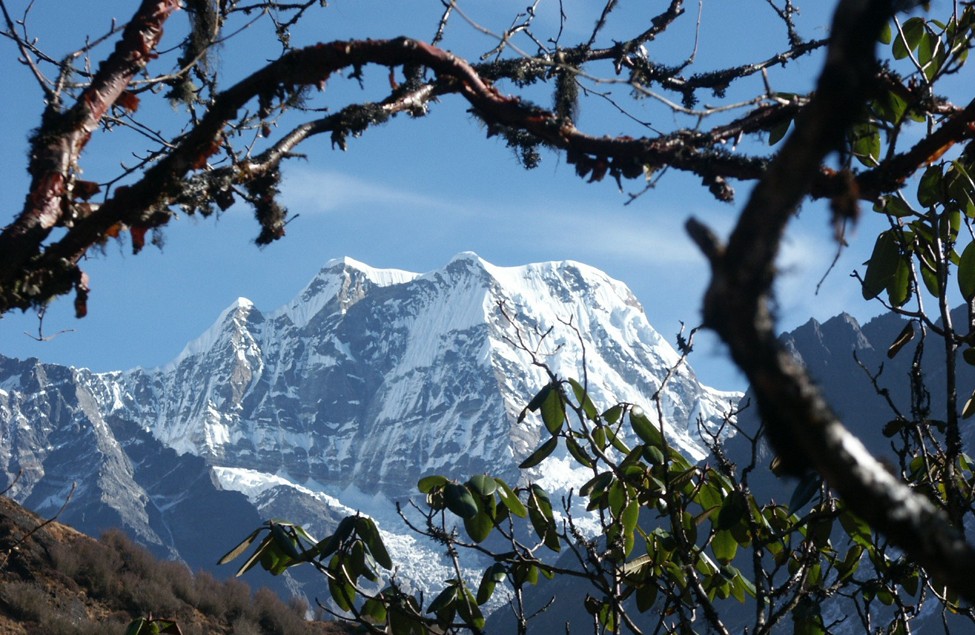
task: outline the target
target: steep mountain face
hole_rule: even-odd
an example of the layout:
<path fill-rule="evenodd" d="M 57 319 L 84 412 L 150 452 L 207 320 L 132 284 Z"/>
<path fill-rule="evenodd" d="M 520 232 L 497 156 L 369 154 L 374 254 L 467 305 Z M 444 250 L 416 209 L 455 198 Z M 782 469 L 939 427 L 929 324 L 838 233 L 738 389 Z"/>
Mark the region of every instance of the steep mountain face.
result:
<path fill-rule="evenodd" d="M 841 314 L 821 323 L 813 320 L 780 337 L 784 344 L 805 366 L 845 425 L 859 437 L 871 451 L 883 457 L 893 458 L 889 439 L 883 436 L 884 425 L 897 417 L 887 400 L 906 416 L 912 413 L 912 368 L 921 338 L 917 336 L 891 358 L 886 353 L 908 323 L 905 319 L 894 314 L 882 315 L 861 326 L 852 316 Z M 945 420 L 946 373 L 944 348 L 936 339 L 925 344 L 920 358 L 923 382 L 929 397 L 914 405 L 929 408 L 928 419 Z M 961 405 L 975 386 L 975 367 L 962 362 L 959 356 L 956 372 L 956 381 Z M 757 408 L 743 410 L 738 421 L 746 430 L 756 430 L 758 426 Z M 975 433 L 970 426 L 963 426 L 962 434 L 968 444 L 975 441 Z M 960 308 L 953 316 L 955 323 L 967 319 Z M 733 447 L 742 443 L 739 438 L 729 441 Z M 751 396 L 746 392 L 746 403 Z"/>
<path fill-rule="evenodd" d="M 22 467 L 24 473 L 11 491 L 15 498 L 44 511 L 60 505 L 73 481 L 80 483 L 66 518 L 86 531 L 120 524 L 143 541 L 199 564 L 202 550 L 210 562 L 236 538 L 220 534 L 221 546 L 197 543 L 190 558 L 187 545 L 200 531 L 201 518 L 213 517 L 243 533 L 260 523 L 259 517 L 301 515 L 321 534 L 352 507 L 387 520 L 393 515 L 390 501 L 410 496 L 418 477 L 435 472 L 462 478 L 484 471 L 516 481 L 531 477 L 555 489 L 578 484 L 580 479 L 556 459 L 520 476 L 516 465 L 538 445 L 544 430 L 534 416 L 518 423 L 518 413 L 549 378 L 533 361 L 545 362 L 559 376 L 581 378 L 583 357 L 594 402 L 607 406 L 620 401 L 647 404 L 679 356 L 649 325 L 641 306 L 624 285 L 583 264 L 564 262 L 502 268 L 468 253 L 457 256 L 441 270 L 425 274 L 375 269 L 349 259 L 329 262 L 293 302 L 266 315 L 244 298 L 225 310 L 212 327 L 164 368 L 106 374 L 0 358 L 0 468 L 9 483 Z M 694 457 L 703 457 L 697 425 L 715 426 L 740 395 L 705 388 L 684 365 L 660 391 L 664 425 L 672 444 Z"/>
<path fill-rule="evenodd" d="M 860 439 L 877 457 L 893 466 L 899 465 L 891 441 L 882 433 L 886 424 L 897 417 L 891 405 L 906 417 L 912 416 L 912 408 L 928 409 L 926 418 L 944 421 L 947 389 L 944 347 L 936 337 L 925 342 L 918 336 L 890 357 L 887 352 L 907 326 L 907 320 L 890 312 L 861 325 L 852 316 L 841 314 L 821 323 L 813 320 L 781 336 L 781 341 L 806 368 L 846 427 Z M 774 477 L 769 470 L 761 468 L 750 473 L 749 483 L 752 493 L 760 500 L 788 501 L 799 482 L 795 479 Z M 929 601 L 911 625 L 913 632 L 971 632 L 971 625 L 939 610 L 936 602 Z M 959 354 L 956 367 L 956 381 L 960 408 L 975 386 L 975 366 L 964 363 Z M 748 464 L 751 448 L 742 435 L 728 440 L 726 450 L 739 465 Z M 740 412 L 738 423 L 749 435 L 759 428 L 757 407 Z M 920 360 L 921 378 L 928 397 L 912 401 L 912 366 Z M 965 449 L 970 455 L 975 438 L 975 429 L 963 422 L 960 431 Z M 839 616 L 853 614 L 856 608 L 836 598 L 831 608 Z M 968 310 L 961 307 L 952 312 L 953 324 L 965 324 Z M 836 633 L 861 632 L 856 621 L 835 628 Z M 761 461 L 766 468 L 773 454 L 766 446 Z M 884 616 L 884 608 L 875 604 L 872 610 Z M 967 532 L 969 540 L 975 539 L 970 525 Z M 746 393 L 743 403 L 750 401 L 751 393 Z M 833 540 L 840 539 L 838 530 Z M 870 566 L 865 558 L 863 567 Z"/>

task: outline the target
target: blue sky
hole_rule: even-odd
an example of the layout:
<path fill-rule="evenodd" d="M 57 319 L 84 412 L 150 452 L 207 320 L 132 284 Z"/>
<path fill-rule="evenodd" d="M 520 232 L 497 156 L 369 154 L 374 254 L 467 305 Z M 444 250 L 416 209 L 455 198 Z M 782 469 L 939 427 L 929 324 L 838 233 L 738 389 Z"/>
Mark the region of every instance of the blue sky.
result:
<path fill-rule="evenodd" d="M 83 265 L 92 281 L 88 318 L 75 321 L 70 297 L 53 304 L 44 320 L 44 334 L 58 336 L 39 344 L 24 333 L 37 334 L 37 316 L 13 314 L 0 319 L 0 353 L 105 370 L 165 364 L 239 296 L 249 297 L 262 310 L 272 310 L 294 297 L 328 259 L 346 255 L 375 266 L 427 271 L 441 267 L 457 252 L 471 250 L 499 266 L 565 258 L 586 262 L 627 283 L 643 303 L 652 324 L 672 343 L 680 320 L 695 325 L 708 273 L 706 263 L 683 233 L 683 222 L 693 214 L 724 234 L 747 197 L 748 185 L 736 184 L 738 199 L 732 206 L 714 201 L 695 178 L 670 172 L 655 189 L 629 205 L 612 180 L 588 185 L 558 155 L 546 154 L 539 168 L 526 172 L 500 140 L 487 138 L 457 97 L 446 97 L 423 119 L 398 118 L 351 141 L 345 153 L 333 149 L 325 138 L 301 147 L 308 159 L 287 164 L 283 201 L 298 217 L 289 225 L 287 238 L 260 250 L 252 244 L 258 230 L 249 209 L 239 206 L 214 219 L 181 218 L 165 230 L 166 245 L 132 257 L 128 243 L 113 243 Z M 782 328 L 792 328 L 813 317 L 823 320 L 844 309 L 863 320 L 880 311 L 879 305 L 864 304 L 849 273 L 870 254 L 877 220 L 871 212 L 817 297 L 813 291 L 836 251 L 823 207 L 809 204 L 791 229 L 782 259 L 778 301 Z M 407 35 L 430 40 L 442 9 L 439 1 L 391 2 L 336 0 L 292 36 L 297 45 L 342 38 Z M 0 39 L 0 75 L 7 81 L 0 102 L 6 122 L 0 129 L 0 169 L 5 187 L 0 189 L 0 223 L 7 223 L 22 204 L 26 186 L 26 140 L 42 109 L 41 95 L 9 42 Z M 700 69 L 754 60 L 784 46 L 785 36 L 746 35 L 755 24 L 778 34 L 767 0 L 705 1 L 701 20 Z M 123 18 L 131 2 L 71 3 L 39 0 L 29 26 L 54 53 L 65 53 L 80 44 L 85 30 L 105 29 L 111 16 Z M 706 382 L 721 388 L 742 388 L 745 384 L 711 337 L 702 338 L 691 363 Z M 129 158 L 124 133 L 95 141 L 83 161 L 87 177 L 96 179 Z M 385 70 L 367 75 L 364 93 L 354 82 L 333 80 L 317 102 L 334 109 L 370 94 L 370 81 L 383 88 Z M 220 68 L 226 85 L 275 52 L 262 53 L 257 37 L 241 52 L 228 45 Z M 579 127 L 609 134 L 633 131 L 605 106 L 584 103 Z M 455 18 L 448 30 L 447 48 L 470 54 L 490 49 L 491 40 Z M 494 27 L 505 26 L 525 2 L 464 3 L 472 17 Z M 806 58 L 786 75 L 772 74 L 777 90 L 804 90 L 813 84 L 819 58 Z M 693 46 L 692 32 L 684 28 L 651 48 L 651 55 L 681 60 Z M 563 42 L 573 42 L 592 27 L 591 3 L 564 1 L 567 13 L 584 17 L 570 25 Z M 801 3 L 810 38 L 822 36 L 828 18 L 820 2 Z M 671 126 L 675 116 L 650 100 L 633 106 L 639 117 Z M 645 3 L 628 3 L 620 24 L 649 17 Z M 541 3 L 541 20 L 552 20 L 557 3 Z M 640 182 L 624 183 L 627 191 L 638 191 Z M 28 3 L 10 1 L 15 13 Z"/>

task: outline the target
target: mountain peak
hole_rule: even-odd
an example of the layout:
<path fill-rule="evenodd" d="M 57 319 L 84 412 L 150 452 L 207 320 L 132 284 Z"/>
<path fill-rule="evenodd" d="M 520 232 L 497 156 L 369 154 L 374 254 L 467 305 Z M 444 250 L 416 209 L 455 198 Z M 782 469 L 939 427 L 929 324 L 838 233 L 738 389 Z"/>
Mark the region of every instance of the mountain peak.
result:
<path fill-rule="evenodd" d="M 166 371 L 179 365 L 184 359 L 205 353 L 213 348 L 218 341 L 225 337 L 230 332 L 235 332 L 243 328 L 247 328 L 247 323 L 259 323 L 264 321 L 264 317 L 251 300 L 244 297 L 238 297 L 231 305 L 227 307 L 207 330 L 198 337 L 188 343 L 176 358 L 164 366 L 162 370 Z"/>
<path fill-rule="evenodd" d="M 448 265 L 457 262 L 467 261 L 482 266 L 488 263 L 473 251 L 462 251 L 453 256 L 448 263 Z"/>
<path fill-rule="evenodd" d="M 300 328 L 306 325 L 327 306 L 334 301 L 338 302 L 338 312 L 343 313 L 353 304 L 364 296 L 366 286 L 385 287 L 408 282 L 416 278 L 419 274 L 397 269 L 381 269 L 372 267 L 347 256 L 328 261 L 316 275 L 292 301 L 272 314 L 273 319 L 285 314 L 294 325 Z"/>

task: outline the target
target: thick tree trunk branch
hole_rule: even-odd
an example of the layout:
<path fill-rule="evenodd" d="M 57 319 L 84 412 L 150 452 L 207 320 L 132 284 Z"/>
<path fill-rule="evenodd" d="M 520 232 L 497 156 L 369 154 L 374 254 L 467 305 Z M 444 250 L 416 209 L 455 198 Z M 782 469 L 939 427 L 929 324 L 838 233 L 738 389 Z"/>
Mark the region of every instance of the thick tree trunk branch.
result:
<path fill-rule="evenodd" d="M 844 0 L 837 9 L 828 56 L 816 93 L 778 157 L 772 161 L 745 208 L 725 248 L 703 227 L 692 219 L 687 228 L 711 260 L 713 275 L 704 303 L 704 320 L 730 347 L 733 358 L 750 379 L 770 439 L 786 466 L 795 473 L 813 466 L 843 498 L 849 507 L 926 569 L 933 578 L 970 601 L 975 601 L 975 552 L 962 535 L 932 503 L 889 473 L 839 421 L 805 372 L 778 343 L 768 305 L 774 273 L 775 259 L 786 224 L 810 188 L 826 154 L 839 148 L 845 131 L 854 121 L 872 89 L 871 82 L 876 75 L 874 41 L 893 10 L 891 0 Z"/>
<path fill-rule="evenodd" d="M 163 24 L 179 6 L 178 0 L 144 0 L 125 29 L 114 51 L 99 67 L 90 84 L 68 110 L 61 112 L 59 103 L 49 103 L 40 128 L 32 139 L 29 170 L 32 179 L 23 210 L 16 220 L 0 234 L 0 271 L 9 272 L 38 251 L 53 227 L 72 221 L 64 216 L 70 213 L 65 204 L 65 196 L 70 195 L 79 156 L 105 113 L 114 105 L 133 79 L 155 55 L 154 50 L 162 36 Z"/>

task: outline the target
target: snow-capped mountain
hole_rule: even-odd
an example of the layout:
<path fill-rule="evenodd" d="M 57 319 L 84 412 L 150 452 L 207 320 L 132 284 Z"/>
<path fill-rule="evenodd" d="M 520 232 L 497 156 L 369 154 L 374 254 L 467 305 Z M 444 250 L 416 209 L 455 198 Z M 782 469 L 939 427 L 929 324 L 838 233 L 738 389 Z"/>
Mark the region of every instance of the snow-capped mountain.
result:
<path fill-rule="evenodd" d="M 583 378 L 582 359 L 594 402 L 605 407 L 620 401 L 647 403 L 679 356 L 650 325 L 640 304 L 623 284 L 588 266 L 568 261 L 499 268 L 465 252 L 437 271 L 421 274 L 372 268 L 348 258 L 327 263 L 293 302 L 266 314 L 243 297 L 226 309 L 210 328 L 164 368 L 104 374 L 0 357 L 0 482 L 14 482 L 8 494 L 45 514 L 58 509 L 73 480 L 79 489 L 62 519 L 90 532 L 121 524 L 141 540 L 197 565 L 209 563 L 267 516 L 290 517 L 323 534 L 352 509 L 376 516 L 388 531 L 395 531 L 392 502 L 410 496 L 419 477 L 436 472 L 462 479 L 485 472 L 511 480 L 535 478 L 554 490 L 580 481 L 557 456 L 523 476 L 516 466 L 539 445 L 544 428 L 533 416 L 518 423 L 520 410 L 549 379 L 537 362 L 545 362 L 558 376 Z M 660 392 L 664 424 L 671 443 L 694 458 L 704 454 L 697 436 L 698 421 L 716 425 L 741 395 L 704 388 L 683 365 Z M 184 539 L 217 522 L 231 527 L 222 532 L 204 531 L 215 545 L 194 543 L 191 555 Z M 403 558 L 420 547 L 389 533 Z"/>

